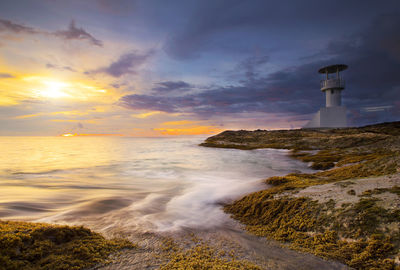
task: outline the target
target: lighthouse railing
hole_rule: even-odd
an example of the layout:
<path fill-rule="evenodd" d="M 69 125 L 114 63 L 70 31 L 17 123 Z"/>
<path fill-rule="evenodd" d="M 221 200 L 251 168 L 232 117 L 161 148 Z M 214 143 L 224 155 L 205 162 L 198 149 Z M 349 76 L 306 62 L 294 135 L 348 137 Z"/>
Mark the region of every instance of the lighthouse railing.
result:
<path fill-rule="evenodd" d="M 339 77 L 340 78 L 332 78 L 324 80 L 321 80 L 321 90 L 331 89 L 335 88 L 344 89 L 345 87 L 345 81 L 343 78 Z"/>

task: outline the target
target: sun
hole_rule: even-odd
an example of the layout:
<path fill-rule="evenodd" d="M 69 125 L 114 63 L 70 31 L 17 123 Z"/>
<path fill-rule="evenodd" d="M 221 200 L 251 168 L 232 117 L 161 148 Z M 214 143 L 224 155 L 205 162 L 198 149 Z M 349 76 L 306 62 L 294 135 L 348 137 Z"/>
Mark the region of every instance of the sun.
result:
<path fill-rule="evenodd" d="M 87 83 L 74 80 L 64 80 L 52 77 L 34 76 L 27 76 L 22 78 L 23 81 L 27 82 L 27 90 L 29 90 L 29 94 L 32 94 L 35 98 L 48 99 L 57 99 L 80 100 L 87 100 L 97 98 L 102 99 L 106 95 L 111 95 L 107 90 L 100 87 L 88 84 Z"/>
<path fill-rule="evenodd" d="M 61 98 L 70 96 L 66 91 L 69 85 L 69 84 L 64 82 L 52 80 L 43 80 L 42 83 L 43 84 L 43 88 L 42 89 L 38 91 L 41 96 L 51 98 Z"/>
<path fill-rule="evenodd" d="M 40 97 L 49 98 L 65 98 L 72 97 L 70 92 L 73 88 L 71 84 L 63 81 L 51 78 L 47 78 L 38 76 L 30 76 L 22 78 L 23 80 L 29 82 L 32 86 L 34 94 Z"/>

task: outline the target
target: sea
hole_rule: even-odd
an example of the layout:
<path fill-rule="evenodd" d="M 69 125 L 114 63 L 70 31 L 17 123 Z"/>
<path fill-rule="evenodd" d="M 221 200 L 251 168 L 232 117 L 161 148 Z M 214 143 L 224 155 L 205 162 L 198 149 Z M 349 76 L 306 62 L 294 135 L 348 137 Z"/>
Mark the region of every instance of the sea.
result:
<path fill-rule="evenodd" d="M 266 149 L 250 150 L 222 149 L 198 146 L 206 137 L 135 138 L 131 137 L 81 137 L 0 137 L 0 220 L 21 220 L 76 225 L 87 225 L 100 231 L 122 228 L 126 231 L 159 232 L 174 231 L 186 228 L 211 228 L 221 226 L 230 218 L 223 210 L 223 205 L 254 191 L 269 188 L 261 181 L 269 176 L 282 175 L 295 171 L 305 172 L 309 171 L 306 164 L 289 157 L 287 150 Z"/>

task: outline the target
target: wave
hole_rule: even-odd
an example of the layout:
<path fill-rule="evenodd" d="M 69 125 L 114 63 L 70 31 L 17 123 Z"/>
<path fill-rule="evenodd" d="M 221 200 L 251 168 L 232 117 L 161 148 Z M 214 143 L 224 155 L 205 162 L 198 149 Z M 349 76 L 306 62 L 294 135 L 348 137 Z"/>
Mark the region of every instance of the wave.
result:
<path fill-rule="evenodd" d="M 274 175 L 282 175 L 294 170 L 307 171 L 306 166 L 301 162 L 289 158 L 285 150 L 266 149 L 251 151 L 197 147 L 198 139 L 153 139 L 139 140 L 126 138 L 109 140 L 97 138 L 95 142 L 83 137 L 79 145 L 75 145 L 76 141 L 54 139 L 51 143 L 37 139 L 30 144 L 32 152 L 20 157 L 17 142 L 10 151 L 5 150 L 0 155 L 8 158 L 5 164 L 0 164 L 0 170 L 7 172 L 0 175 L 0 185 L 2 189 L 2 202 L 0 206 L 0 216 L 11 219 L 20 218 L 39 221 L 89 225 L 99 230 L 113 230 L 118 228 L 127 231 L 175 231 L 184 228 L 214 228 L 222 225 L 230 219 L 223 211 L 221 205 L 248 193 L 265 188 L 261 179 Z M 43 158 L 33 160 L 35 156 Z"/>

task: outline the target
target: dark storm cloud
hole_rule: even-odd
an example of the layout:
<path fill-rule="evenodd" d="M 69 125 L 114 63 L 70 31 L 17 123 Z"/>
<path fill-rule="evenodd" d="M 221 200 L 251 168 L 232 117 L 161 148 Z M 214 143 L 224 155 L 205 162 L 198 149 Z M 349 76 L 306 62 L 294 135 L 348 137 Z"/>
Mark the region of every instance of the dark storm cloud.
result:
<path fill-rule="evenodd" d="M 100 47 L 103 45 L 101 41 L 95 38 L 90 34 L 87 32 L 82 28 L 76 27 L 75 22 L 76 21 L 72 20 L 67 30 L 63 30 L 55 32 L 54 35 L 62 38 L 68 40 L 86 40 L 92 44 Z"/>
<path fill-rule="evenodd" d="M 202 118 L 209 118 L 215 115 L 234 113 L 253 112 L 284 112 L 288 114 L 303 111 L 306 106 L 311 113 L 315 108 L 309 105 L 299 106 L 293 103 L 290 97 L 297 96 L 292 94 L 290 89 L 284 86 L 275 86 L 273 81 L 268 78 L 265 78 L 256 82 L 252 81 L 244 85 L 223 87 L 212 87 L 200 93 L 172 97 L 168 96 L 152 95 L 128 95 L 121 98 L 120 104 L 125 107 L 137 110 L 142 110 L 144 109 L 162 111 L 171 113 L 176 112 L 183 112 L 195 114 Z M 309 101 L 305 101 L 301 94 L 298 94 L 299 102 L 309 103 Z M 270 81 L 270 87 L 264 86 Z"/>
<path fill-rule="evenodd" d="M 352 114 L 353 121 L 360 123 L 367 123 L 372 121 L 372 119 L 379 119 L 373 122 L 380 121 L 386 121 L 398 119 L 400 115 L 396 105 L 400 100 L 400 76 L 397 74 L 400 69 L 400 38 L 398 34 L 400 31 L 400 13 L 393 13 L 379 16 L 363 31 L 351 38 L 345 39 L 338 42 L 332 42 L 328 48 L 328 52 L 332 54 L 337 61 L 345 62 L 349 64 L 349 71 L 346 75 L 348 83 L 348 88 L 345 92 L 345 100 L 348 107 L 359 112 Z M 371 107 L 387 107 L 383 110 L 372 110 L 364 109 Z"/>
<path fill-rule="evenodd" d="M 238 64 L 237 69 L 240 72 L 245 71 L 245 76 L 247 80 L 254 80 L 255 78 L 258 74 L 258 68 L 262 66 L 268 62 L 270 57 L 266 56 L 262 56 L 260 57 L 256 56 L 252 56 L 252 57 L 247 58 Z"/>
<path fill-rule="evenodd" d="M 140 53 L 136 51 L 124 54 L 119 57 L 120 58 L 109 65 L 110 66 L 100 68 L 95 70 L 85 72 L 85 74 L 105 73 L 111 76 L 116 77 L 120 77 L 126 74 L 135 74 L 138 68 L 142 65 L 154 54 L 153 49 L 145 53 Z"/>
<path fill-rule="evenodd" d="M 5 73 L 0 73 L 0 78 L 13 78 L 16 76 L 11 75 L 13 74 Z"/>
<path fill-rule="evenodd" d="M 265 3 L 258 1 L 251 4 L 247 4 L 242 1 L 234 0 L 228 1 L 198 2 L 198 6 L 193 14 L 190 14 L 191 20 L 186 24 L 184 28 L 174 32 L 169 38 L 164 48 L 169 55 L 178 59 L 189 59 L 199 57 L 201 53 L 216 46 L 216 39 L 218 39 L 218 34 L 223 34 L 233 30 L 236 30 L 247 27 L 268 17 L 265 13 Z"/>
<path fill-rule="evenodd" d="M 329 2 L 317 0 L 297 1 L 291 1 L 287 3 L 259 0 L 250 1 L 230 0 L 218 0 L 216 1 L 198 1 L 194 12 L 189 14 L 191 19 L 181 28 L 171 33 L 164 47 L 165 51 L 174 58 L 182 60 L 192 59 L 214 50 L 225 51 L 227 48 L 235 52 L 254 46 L 267 45 L 272 41 L 286 37 L 294 42 L 303 36 L 319 34 L 337 34 L 338 29 L 360 24 L 370 15 L 374 15 L 377 10 L 398 6 L 398 0 L 388 0 L 383 3 L 372 0 L 366 0 L 361 3 L 353 0 L 347 1 L 333 1 Z M 285 45 L 283 41 L 278 41 L 278 46 Z M 267 44 L 259 44 L 263 41 Z"/>
<path fill-rule="evenodd" d="M 48 32 L 44 30 L 38 29 L 13 22 L 8 20 L 0 19 L 0 32 L 9 32 L 15 34 L 40 34 L 44 35 L 53 36 L 66 40 L 85 40 L 94 45 L 102 47 L 102 42 L 94 37 L 82 28 L 76 27 L 74 20 L 72 20 L 67 30 L 62 30 L 54 32 Z"/>
<path fill-rule="evenodd" d="M 284 70 L 264 76 L 258 71 L 258 67 L 268 62 L 268 57 L 264 56 L 256 57 L 253 56 L 238 63 L 237 67 L 240 67 L 243 73 L 239 83 L 235 85 L 221 87 L 215 86 L 204 88 L 202 92 L 198 93 L 172 97 L 156 95 L 130 95 L 124 96 L 119 103 L 125 107 L 137 110 L 144 109 L 155 110 L 169 112 L 183 112 L 192 113 L 204 118 L 209 118 L 215 115 L 234 113 L 253 112 L 266 112 L 271 113 L 280 112 L 290 114 L 299 113 L 303 114 L 307 113 L 311 113 L 317 110 L 323 99 L 322 95 L 315 95 L 314 92 L 318 92 L 318 76 L 315 71 L 321 66 L 314 63 Z M 180 85 L 191 85 L 185 82 L 181 82 Z"/>
<path fill-rule="evenodd" d="M 351 120 L 359 125 L 379 121 L 397 120 L 400 115 L 400 56 L 400 13 L 379 15 L 364 29 L 352 35 L 344 36 L 329 43 L 325 49 L 319 54 L 319 58 L 315 58 L 310 62 L 287 68 L 266 75 L 257 69 L 268 61 L 268 57 L 250 58 L 237 64 L 243 69 L 242 77 L 236 85 L 224 87 L 211 87 L 200 93 L 183 95 L 179 97 L 169 97 L 153 95 L 128 95 L 119 100 L 123 106 L 133 109 L 145 109 L 169 112 L 189 112 L 204 118 L 208 118 L 214 115 L 229 113 L 260 112 L 285 113 L 291 115 L 305 115 L 315 112 L 324 105 L 324 97 L 320 90 L 318 81 L 322 78 L 316 72 L 322 66 L 339 63 L 349 64 L 349 69 L 343 73 L 348 83 L 343 93 L 345 105 L 349 108 Z M 382 108 L 377 110 L 367 108 Z"/>
<path fill-rule="evenodd" d="M 172 92 L 177 90 L 182 91 L 186 91 L 193 87 L 193 86 L 183 81 L 163 81 L 165 82 L 161 82 L 157 83 L 157 87 L 152 88 L 153 91 L 161 94 L 166 93 Z"/>

